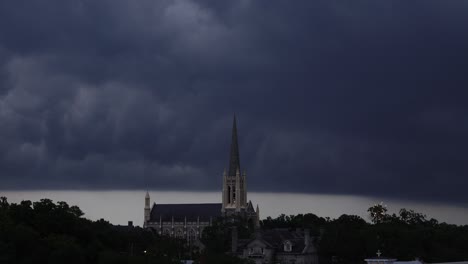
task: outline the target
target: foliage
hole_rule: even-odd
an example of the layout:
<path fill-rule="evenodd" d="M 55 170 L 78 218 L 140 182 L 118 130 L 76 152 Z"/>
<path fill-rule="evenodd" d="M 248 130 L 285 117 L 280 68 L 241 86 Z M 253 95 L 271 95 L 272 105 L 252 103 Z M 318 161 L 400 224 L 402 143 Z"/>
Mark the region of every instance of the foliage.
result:
<path fill-rule="evenodd" d="M 320 231 L 318 227 L 324 226 L 329 219 L 327 218 L 322 218 L 310 213 L 303 215 L 304 214 L 292 215 L 288 215 L 282 214 L 275 219 L 268 217 L 261 222 L 262 227 L 267 229 L 276 228 L 288 228 L 292 229 L 301 228 L 306 228 L 310 229 L 312 235 L 318 236 Z"/>
<path fill-rule="evenodd" d="M 242 259 L 237 257 L 226 254 L 217 253 L 214 253 L 210 254 L 204 254 L 200 260 L 200 263 L 209 264 L 253 264 L 255 263 L 251 260 Z"/>
<path fill-rule="evenodd" d="M 371 220 L 374 224 L 381 223 L 385 221 L 387 217 L 387 209 L 385 205 L 382 204 L 384 203 L 379 203 L 381 204 L 376 204 L 367 210 L 369 213 Z"/>
<path fill-rule="evenodd" d="M 43 199 L 37 202 L 23 201 L 18 204 L 10 204 L 5 197 L 0 197 L 0 263 L 67 263 L 71 264 L 96 263 L 180 263 L 179 259 L 189 257 L 184 255 L 187 251 L 182 241 L 165 237 L 161 237 L 148 230 L 136 227 L 114 226 L 103 220 L 93 221 L 83 218 L 83 212 L 77 206 L 70 206 L 65 202 L 54 202 L 48 199 Z"/>
<path fill-rule="evenodd" d="M 93 221 L 83 218 L 83 212 L 77 206 L 70 206 L 65 202 L 54 202 L 48 199 L 43 199 L 37 202 L 23 201 L 18 204 L 11 203 L 4 197 L 0 197 L 0 264 L 19 263 L 67 263 L 74 264 L 89 263 L 93 264 L 118 263 L 126 264 L 141 263 L 179 263 L 180 259 L 194 259 L 201 263 L 221 263 L 244 264 L 249 261 L 225 254 L 230 251 L 231 231 L 235 226 L 241 239 L 251 238 L 254 230 L 252 224 L 239 218 L 226 220 L 220 219 L 214 221 L 212 226 L 204 229 L 202 240 L 207 248 L 199 255 L 186 247 L 183 241 L 158 235 L 150 230 L 137 227 L 115 226 L 104 220 Z M 458 226 L 439 222 L 413 210 L 401 209 L 398 214 L 388 214 L 386 208 L 381 204 L 369 207 L 370 224 L 357 215 L 343 215 L 336 219 L 324 218 L 312 214 L 282 215 L 276 218 L 269 217 L 261 222 L 262 228 L 309 228 L 315 239 L 321 263 L 331 263 L 332 258 L 339 263 L 361 263 L 364 258 L 375 255 L 378 250 L 389 256 L 404 260 L 412 260 L 418 257 L 427 262 L 442 262 L 468 260 L 468 225 Z"/>
<path fill-rule="evenodd" d="M 212 263 L 215 264 L 221 263 L 234 264 L 246 264 L 251 262 L 228 254 L 225 254 L 231 250 L 230 246 L 231 246 L 232 231 L 235 227 L 238 233 L 238 238 L 243 239 L 251 238 L 254 232 L 254 227 L 250 221 L 246 221 L 241 218 L 232 218 L 226 219 L 220 218 L 212 222 L 211 226 L 205 228 L 202 235 L 202 241 L 205 246 L 205 248 L 201 255 L 200 262 L 208 264 Z"/>
<path fill-rule="evenodd" d="M 398 214 L 387 214 L 387 208 L 382 204 L 371 206 L 368 211 L 372 223 L 368 223 L 362 217 L 351 215 L 343 215 L 336 219 L 323 218 L 312 214 L 287 216 L 281 215 L 274 219 L 269 217 L 261 222 L 262 228 L 309 228 L 315 237 L 321 263 L 331 263 L 332 257 L 336 263 L 361 263 L 367 257 L 374 256 L 379 249 L 386 255 L 402 260 L 412 260 L 419 258 L 427 262 L 442 262 L 468 260 L 468 252 L 466 248 L 468 241 L 468 225 L 462 226 L 451 225 L 444 223 L 440 223 L 434 219 L 428 219 L 425 215 L 411 210 L 401 209 Z"/>

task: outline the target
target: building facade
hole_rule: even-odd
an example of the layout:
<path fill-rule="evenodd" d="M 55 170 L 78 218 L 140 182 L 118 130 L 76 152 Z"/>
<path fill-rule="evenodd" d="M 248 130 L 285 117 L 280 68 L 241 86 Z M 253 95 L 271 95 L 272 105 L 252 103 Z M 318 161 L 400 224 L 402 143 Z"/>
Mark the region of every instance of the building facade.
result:
<path fill-rule="evenodd" d="M 224 169 L 223 178 L 223 182 L 221 198 L 221 203 L 207 203 L 197 204 L 193 203 L 179 204 L 159 204 L 155 203 L 151 204 L 149 193 L 147 192 L 145 197 L 144 218 L 144 227 L 153 229 L 161 235 L 165 235 L 179 238 L 186 239 L 189 244 L 200 244 L 199 239 L 203 231 L 206 227 L 211 225 L 214 220 L 220 217 L 235 217 L 239 216 L 250 221 L 257 226 L 259 225 L 259 207 L 255 210 L 251 201 L 247 201 L 246 174 L 245 170 L 241 175 L 240 159 L 237 132 L 237 123 L 235 115 L 234 117 L 232 131 L 232 136 L 229 163 L 229 170 Z"/>
<path fill-rule="evenodd" d="M 278 264 L 318 264 L 318 256 L 317 251 L 310 236 L 309 230 L 272 229 L 270 230 L 257 231 L 255 238 L 244 240 L 239 240 L 236 238 L 237 232 L 233 231 L 232 244 L 232 248 L 233 254 L 241 258 L 253 260 L 252 261 L 257 264 L 273 263 Z"/>

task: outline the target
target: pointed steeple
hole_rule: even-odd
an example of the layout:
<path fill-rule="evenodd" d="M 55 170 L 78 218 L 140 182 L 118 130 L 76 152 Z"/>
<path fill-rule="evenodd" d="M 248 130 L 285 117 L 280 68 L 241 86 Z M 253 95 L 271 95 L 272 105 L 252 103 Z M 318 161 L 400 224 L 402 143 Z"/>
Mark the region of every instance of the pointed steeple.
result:
<path fill-rule="evenodd" d="M 240 164 L 239 151 L 238 142 L 237 131 L 236 116 L 234 115 L 232 131 L 232 136 L 230 154 L 229 172 L 228 176 L 235 176 L 237 171 L 237 170 L 241 171 Z"/>

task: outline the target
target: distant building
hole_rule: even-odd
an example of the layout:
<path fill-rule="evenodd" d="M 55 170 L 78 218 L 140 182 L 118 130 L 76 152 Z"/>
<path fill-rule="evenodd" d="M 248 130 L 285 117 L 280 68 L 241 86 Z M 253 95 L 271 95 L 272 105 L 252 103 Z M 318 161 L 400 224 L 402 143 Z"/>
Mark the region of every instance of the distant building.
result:
<path fill-rule="evenodd" d="M 378 257 L 371 258 L 365 259 L 366 263 L 369 264 L 393 264 L 398 260 L 396 259 L 390 258 L 378 256 Z"/>
<path fill-rule="evenodd" d="M 198 204 L 194 203 L 180 204 L 159 204 L 155 203 L 151 206 L 149 193 L 147 192 L 145 197 L 144 220 L 144 227 L 153 229 L 161 235 L 165 235 L 185 239 L 191 244 L 199 244 L 199 240 L 204 228 L 211 225 L 213 220 L 219 217 L 235 217 L 240 216 L 252 222 L 255 226 L 259 226 L 259 207 L 255 210 L 251 201 L 247 201 L 246 175 L 245 171 L 241 174 L 236 117 L 234 116 L 232 132 L 232 136 L 229 165 L 229 171 L 224 170 L 221 203 L 202 203 Z"/>
<path fill-rule="evenodd" d="M 373 257 L 365 259 L 366 264 L 468 264 L 468 261 L 455 262 L 435 263 L 426 263 L 418 259 L 411 261 L 399 261 L 395 258 L 383 257 L 380 251 L 380 249 L 377 253 L 377 257 Z"/>
<path fill-rule="evenodd" d="M 394 264 L 397 260 L 398 259 L 390 258 L 382 256 L 382 254 L 379 249 L 379 251 L 376 253 L 377 255 L 378 256 L 365 259 L 365 262 L 368 264 Z"/>
<path fill-rule="evenodd" d="M 450 262 L 436 263 L 430 263 L 433 264 L 468 264 L 468 261 L 460 261 L 458 262 Z"/>
<path fill-rule="evenodd" d="M 255 239 L 239 240 L 237 238 L 237 231 L 233 229 L 232 236 L 232 252 L 239 257 L 252 260 L 257 264 L 269 263 L 280 264 L 318 264 L 318 256 L 317 251 L 310 236 L 309 230 L 299 230 L 293 231 L 286 229 L 271 229 L 273 230 L 257 231 Z"/>

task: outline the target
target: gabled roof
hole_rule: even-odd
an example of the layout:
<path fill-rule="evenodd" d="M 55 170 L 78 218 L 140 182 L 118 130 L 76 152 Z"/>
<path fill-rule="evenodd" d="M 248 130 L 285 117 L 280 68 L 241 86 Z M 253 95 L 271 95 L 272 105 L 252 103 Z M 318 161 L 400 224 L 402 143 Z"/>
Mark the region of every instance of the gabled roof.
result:
<path fill-rule="evenodd" d="M 262 242 L 267 245 L 267 247 L 275 249 L 277 253 L 302 253 L 305 247 L 304 236 L 302 232 L 297 232 L 286 229 L 274 229 L 270 230 L 261 231 L 257 234 L 255 239 L 250 240 L 250 242 L 246 244 L 246 248 L 253 243 L 258 240 Z M 290 241 L 292 245 L 292 252 L 284 252 L 284 241 Z"/>
<path fill-rule="evenodd" d="M 255 210 L 251 201 L 249 201 L 247 207 L 247 212 L 251 213 L 255 213 Z"/>
<path fill-rule="evenodd" d="M 151 222 L 160 222 L 160 217 L 162 221 L 172 221 L 172 217 L 176 221 L 180 222 L 186 220 L 192 222 L 197 221 L 198 218 L 201 221 L 209 221 L 211 217 L 212 220 L 222 215 L 221 214 L 222 203 L 206 203 L 204 204 L 154 204 L 151 210 L 150 219 Z"/>
<path fill-rule="evenodd" d="M 273 248 L 273 245 L 270 244 L 265 240 L 261 238 L 255 238 L 257 239 L 250 240 L 246 245 L 247 247 L 251 247 L 254 244 L 261 244 L 261 245 L 269 248 Z"/>

